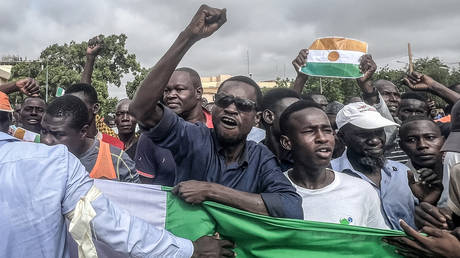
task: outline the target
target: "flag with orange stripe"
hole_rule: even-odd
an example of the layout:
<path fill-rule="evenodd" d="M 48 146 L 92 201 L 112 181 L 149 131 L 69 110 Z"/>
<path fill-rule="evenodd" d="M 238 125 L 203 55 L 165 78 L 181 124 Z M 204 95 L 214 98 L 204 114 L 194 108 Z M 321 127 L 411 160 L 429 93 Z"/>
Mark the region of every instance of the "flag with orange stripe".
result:
<path fill-rule="evenodd" d="M 328 37 L 326 38 L 320 38 L 314 41 L 312 45 L 309 48 L 309 52 L 306 65 L 301 67 L 300 71 L 311 76 L 329 77 L 342 78 L 358 78 L 363 76 L 359 68 L 360 58 L 367 53 L 368 46 L 366 42 L 340 37 Z"/>

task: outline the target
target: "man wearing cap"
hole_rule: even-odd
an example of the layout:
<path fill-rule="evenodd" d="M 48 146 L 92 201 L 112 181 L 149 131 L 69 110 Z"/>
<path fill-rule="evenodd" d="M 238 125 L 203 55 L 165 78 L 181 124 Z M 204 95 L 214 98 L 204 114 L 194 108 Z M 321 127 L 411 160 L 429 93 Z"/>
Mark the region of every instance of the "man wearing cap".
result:
<path fill-rule="evenodd" d="M 397 124 L 382 117 L 378 111 L 373 107 L 361 102 L 357 102 L 348 104 L 338 112 L 336 119 L 339 139 L 345 143 L 347 149 L 342 156 L 331 161 L 331 165 L 333 170 L 342 172 L 359 177 L 371 184 L 378 193 L 382 204 L 382 210 L 385 216 L 386 222 L 392 229 L 401 229 L 399 223 L 399 219 L 403 219 L 411 225 L 415 227 L 414 218 L 414 203 L 415 199 L 408 184 L 407 172 L 409 168 L 398 162 L 385 159 L 383 149 L 386 140 L 384 128 L 388 126 L 395 126 Z"/>

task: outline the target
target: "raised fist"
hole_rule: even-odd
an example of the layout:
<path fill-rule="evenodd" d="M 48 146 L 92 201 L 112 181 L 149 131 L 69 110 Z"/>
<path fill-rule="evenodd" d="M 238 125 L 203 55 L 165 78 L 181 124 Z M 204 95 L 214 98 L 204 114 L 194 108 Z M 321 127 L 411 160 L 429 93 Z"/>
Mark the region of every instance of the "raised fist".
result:
<path fill-rule="evenodd" d="M 101 40 L 98 35 L 95 37 L 94 37 L 88 41 L 88 45 L 86 53 L 86 55 L 95 56 L 97 56 L 102 48 L 103 44 L 102 38 Z"/>
<path fill-rule="evenodd" d="M 292 61 L 292 63 L 296 72 L 299 74 L 300 70 L 301 67 L 305 65 L 306 65 L 308 53 L 308 49 L 301 49 L 297 57 Z"/>
<path fill-rule="evenodd" d="M 26 96 L 31 96 L 35 97 L 39 96 L 40 90 L 38 82 L 36 81 L 32 78 L 26 78 L 16 81 L 16 86 L 22 93 L 28 95 Z"/>
<path fill-rule="evenodd" d="M 374 74 L 377 69 L 377 66 L 373 60 L 371 55 L 369 54 L 364 54 L 360 59 L 360 69 L 363 74 L 363 77 L 357 79 L 358 81 L 362 83 L 367 81 L 371 79 L 372 75 Z"/>
<path fill-rule="evenodd" d="M 198 10 L 185 30 L 193 39 L 198 40 L 207 37 L 211 35 L 221 27 L 226 21 L 226 9 L 219 9 L 210 7 L 206 5 L 202 5 Z"/>

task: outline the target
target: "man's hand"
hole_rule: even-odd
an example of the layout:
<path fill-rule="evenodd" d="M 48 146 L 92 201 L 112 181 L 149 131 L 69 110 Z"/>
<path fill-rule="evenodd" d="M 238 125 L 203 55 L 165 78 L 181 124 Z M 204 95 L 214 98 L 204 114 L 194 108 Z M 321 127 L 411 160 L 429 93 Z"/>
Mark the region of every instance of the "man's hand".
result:
<path fill-rule="evenodd" d="M 88 45 L 86 53 L 87 56 L 93 56 L 93 57 L 97 56 L 102 48 L 103 44 L 103 41 L 98 37 L 100 36 L 95 36 L 97 37 L 94 37 L 88 41 Z"/>
<path fill-rule="evenodd" d="M 386 238 L 386 241 L 398 247 L 398 252 L 407 257 L 459 257 L 460 253 L 460 241 L 452 234 L 448 231 L 430 227 L 423 227 L 422 231 L 429 236 L 424 236 L 401 220 L 400 225 L 408 236 L 413 237 L 414 241 L 406 237 L 390 238 Z"/>
<path fill-rule="evenodd" d="M 305 74 L 300 72 L 300 68 L 303 66 L 307 65 L 307 58 L 309 51 L 308 49 L 301 49 L 297 57 L 292 61 L 292 65 L 293 65 L 295 70 L 298 75 L 307 76 L 309 76 Z"/>
<path fill-rule="evenodd" d="M 26 96 L 38 97 L 40 92 L 40 88 L 38 82 L 36 81 L 32 78 L 24 78 L 26 79 L 17 80 L 15 84 L 16 86 L 22 93 L 28 95 Z"/>
<path fill-rule="evenodd" d="M 437 83 L 436 81 L 427 75 L 422 74 L 415 71 L 411 74 L 406 75 L 403 79 L 403 83 L 405 84 L 411 89 L 415 91 L 428 91 L 433 89 L 435 83 Z"/>
<path fill-rule="evenodd" d="M 431 204 L 436 205 L 436 204 L 440 197 L 443 189 L 442 180 L 440 176 L 431 169 L 427 168 L 419 169 L 420 178 L 419 182 L 416 182 L 414 176 L 413 172 L 409 170 L 407 172 L 408 182 L 411 189 L 414 195 L 422 202 L 427 202 Z"/>
<path fill-rule="evenodd" d="M 415 208 L 415 222 L 418 227 L 421 228 L 425 226 L 437 228 L 442 229 L 449 229 L 449 225 L 453 224 L 452 221 L 452 212 L 447 209 L 443 208 L 439 208 L 426 202 L 422 202 L 417 206 Z"/>
<path fill-rule="evenodd" d="M 222 257 L 235 257 L 235 253 L 229 249 L 234 249 L 234 244 L 227 240 L 220 240 L 218 236 L 203 236 L 193 242 L 194 248 L 194 252 L 191 258 L 199 258 Z"/>
<path fill-rule="evenodd" d="M 211 35 L 221 27 L 226 21 L 226 8 L 222 9 L 212 8 L 206 5 L 201 5 L 197 12 L 192 19 L 189 25 L 186 27 L 185 32 L 192 38 L 196 41 L 207 37 Z"/>
<path fill-rule="evenodd" d="M 209 195 L 210 191 L 215 184 L 214 183 L 192 180 L 188 180 L 190 181 L 185 181 L 178 184 L 173 188 L 172 193 L 178 196 L 186 202 L 193 204 L 199 204 L 209 199 Z"/>
<path fill-rule="evenodd" d="M 364 54 L 360 59 L 360 69 L 363 74 L 363 77 L 357 78 L 357 82 L 360 84 L 362 84 L 370 80 L 375 72 L 377 68 L 377 66 L 375 62 L 373 60 L 371 55 L 369 54 Z"/>

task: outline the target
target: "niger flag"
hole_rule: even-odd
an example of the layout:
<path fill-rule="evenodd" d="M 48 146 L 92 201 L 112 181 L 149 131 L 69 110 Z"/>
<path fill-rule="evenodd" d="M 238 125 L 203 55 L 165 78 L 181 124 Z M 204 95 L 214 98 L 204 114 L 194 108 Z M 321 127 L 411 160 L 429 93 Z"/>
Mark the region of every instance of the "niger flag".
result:
<path fill-rule="evenodd" d="M 301 72 L 313 76 L 327 77 L 346 78 L 357 78 L 362 77 L 362 73 L 360 72 L 359 65 L 361 56 L 367 53 L 368 46 L 366 42 L 350 39 L 338 37 L 329 37 L 327 38 L 322 38 L 315 40 L 309 48 L 309 53 L 307 59 L 307 64 L 300 69 Z"/>
<path fill-rule="evenodd" d="M 211 235 L 218 231 L 221 237 L 235 242 L 237 258 L 301 258 L 305 257 L 324 258 L 376 257 L 401 257 L 395 253 L 395 247 L 381 241 L 383 236 L 405 236 L 404 232 L 338 224 L 290 219 L 275 218 L 251 213 L 213 202 L 205 202 L 200 205 L 191 205 L 184 202 L 172 194 L 169 190 L 158 186 L 95 179 L 95 184 L 103 193 L 107 197 L 119 207 L 127 210 L 130 214 L 143 219 L 153 225 L 165 228 L 177 236 L 193 240 L 205 235 Z M 94 239 L 99 258 L 116 258 L 123 257 L 108 248 L 103 244 Z M 70 258 L 77 257 L 77 253 L 73 253 Z"/>

